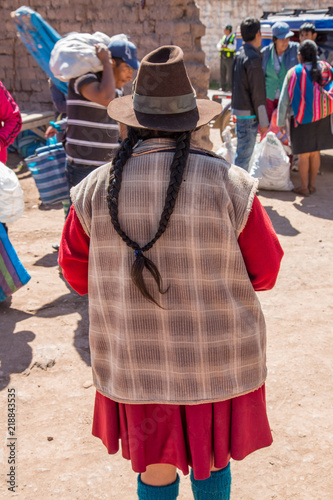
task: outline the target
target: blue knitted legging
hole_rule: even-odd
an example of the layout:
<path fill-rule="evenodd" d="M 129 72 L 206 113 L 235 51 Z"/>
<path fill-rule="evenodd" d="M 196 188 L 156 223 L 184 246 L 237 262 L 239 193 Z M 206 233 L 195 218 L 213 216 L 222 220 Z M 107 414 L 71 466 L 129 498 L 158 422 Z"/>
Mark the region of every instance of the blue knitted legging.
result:
<path fill-rule="evenodd" d="M 195 500 L 230 500 L 231 481 L 230 462 L 227 467 L 218 471 L 211 472 L 210 478 L 203 480 L 196 480 L 193 474 L 193 470 L 191 470 L 191 483 L 193 495 Z"/>

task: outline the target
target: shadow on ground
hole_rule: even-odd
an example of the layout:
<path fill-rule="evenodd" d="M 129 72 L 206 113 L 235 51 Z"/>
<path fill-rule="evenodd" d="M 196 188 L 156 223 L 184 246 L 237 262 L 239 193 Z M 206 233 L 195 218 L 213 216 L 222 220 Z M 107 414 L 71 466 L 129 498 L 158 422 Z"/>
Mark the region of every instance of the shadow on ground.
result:
<path fill-rule="evenodd" d="M 301 233 L 297 229 L 293 227 L 288 218 L 279 214 L 272 206 L 265 206 L 265 209 L 271 220 L 274 228 L 277 234 L 287 236 L 296 236 Z"/>
<path fill-rule="evenodd" d="M 58 265 L 58 261 L 57 263 L 58 257 L 58 253 L 53 251 L 48 254 L 45 255 L 39 259 L 34 263 L 34 266 L 49 267 L 54 267 Z"/>
<path fill-rule="evenodd" d="M 35 339 L 35 334 L 30 330 L 24 330 L 13 332 L 16 330 L 17 324 L 33 315 L 16 309 L 10 308 L 10 302 L 6 303 L 0 303 L 1 326 L 0 345 L 0 391 L 10 384 L 10 377 L 12 373 L 22 373 L 30 366 L 32 359 L 32 347 L 28 344 Z"/>
<path fill-rule="evenodd" d="M 89 324 L 88 301 L 88 296 L 81 296 L 78 294 L 67 285 L 69 289 L 69 293 L 65 294 L 51 302 L 45 304 L 40 308 L 35 311 L 35 316 L 45 318 L 55 318 L 61 316 L 65 316 L 74 312 L 78 313 L 81 317 L 78 321 L 74 334 L 73 344 L 82 360 L 87 366 L 91 366 L 89 343 Z"/>
<path fill-rule="evenodd" d="M 266 199 L 277 200 L 292 202 L 294 207 L 298 210 L 306 214 L 323 219 L 333 220 L 333 206 L 332 202 L 333 180 L 333 157 L 329 155 L 321 155 L 321 166 L 320 173 L 317 177 L 316 182 L 317 191 L 313 194 L 303 198 L 290 191 L 272 191 L 260 190 L 258 196 Z M 296 236 L 300 232 L 295 228 L 293 228 L 290 222 L 285 216 L 281 216 L 276 210 L 273 210 L 271 206 L 264 206 L 272 221 L 274 228 L 278 234 L 289 236 Z M 298 172 L 291 172 L 291 179 L 294 185 L 298 186 L 300 182 Z"/>
<path fill-rule="evenodd" d="M 30 330 L 26 330 L 16 331 L 18 323 L 34 316 L 42 318 L 54 318 L 71 314 L 75 311 L 81 316 L 77 324 L 74 334 L 73 344 L 82 360 L 87 366 L 91 366 L 90 353 L 88 335 L 89 326 L 88 305 L 88 300 L 87 296 L 81 296 L 71 290 L 70 292 L 45 305 L 40 308 L 30 312 L 26 312 L 10 307 L 10 299 L 0 303 L 1 328 L 0 343 L 0 390 L 2 390 L 10 384 L 11 374 L 25 372 L 31 365 L 33 358 L 33 353 L 30 344 L 36 337 L 35 333 Z"/>

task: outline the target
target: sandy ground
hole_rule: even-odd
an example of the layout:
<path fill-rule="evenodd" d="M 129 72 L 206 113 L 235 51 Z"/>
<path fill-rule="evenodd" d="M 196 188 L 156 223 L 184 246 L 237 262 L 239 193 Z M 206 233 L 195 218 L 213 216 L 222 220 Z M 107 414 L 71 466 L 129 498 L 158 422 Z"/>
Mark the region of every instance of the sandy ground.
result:
<path fill-rule="evenodd" d="M 50 245 L 59 241 L 63 223 L 63 211 L 60 204 L 49 210 L 41 210 L 34 182 L 27 170 L 18 174 L 25 194 L 26 209 L 21 219 L 9 226 L 10 239 L 31 277 L 31 281 L 13 296 L 10 307 L 0 306 L 0 346 L 1 356 L 0 389 L 0 496 L 24 499 L 136 499 L 136 476 L 121 455 L 109 456 L 100 441 L 91 436 L 94 389 L 91 385 L 91 372 L 89 359 L 87 299 L 73 292 L 59 276 L 57 266 L 57 254 Z M 259 196 L 273 222 L 285 252 L 279 279 L 273 291 L 259 293 L 268 328 L 268 356 L 267 405 L 274 441 L 271 447 L 258 451 L 241 462 L 232 462 L 232 500 L 311 499 L 333 499 L 332 363 L 333 275 L 332 257 L 333 247 L 333 156 L 324 155 L 316 193 L 306 199 L 288 192 L 261 191 Z M 7 431 L 7 389 L 15 389 L 16 399 L 15 460 L 15 493 L 9 492 L 7 481 L 10 470 Z M 180 500 L 192 499 L 189 478 L 181 475 Z M 9 165 L 15 166 L 18 158 L 11 154 Z M 214 129 L 212 137 L 218 147 L 218 131 Z M 292 173 L 293 181 L 298 175 Z"/>

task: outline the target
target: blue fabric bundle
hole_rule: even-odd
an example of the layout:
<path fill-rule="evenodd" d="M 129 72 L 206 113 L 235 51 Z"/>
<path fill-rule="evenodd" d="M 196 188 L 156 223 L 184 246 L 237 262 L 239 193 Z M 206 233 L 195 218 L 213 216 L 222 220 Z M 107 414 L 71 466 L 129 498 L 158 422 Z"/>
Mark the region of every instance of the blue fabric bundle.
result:
<path fill-rule="evenodd" d="M 67 95 L 67 84 L 61 81 L 54 76 L 50 69 L 49 64 L 51 52 L 56 42 L 62 38 L 42 17 L 42 16 L 29 7 L 22 6 L 13 13 L 12 16 L 21 39 L 24 44 L 39 65 L 52 80 L 59 90 L 60 90 Z"/>

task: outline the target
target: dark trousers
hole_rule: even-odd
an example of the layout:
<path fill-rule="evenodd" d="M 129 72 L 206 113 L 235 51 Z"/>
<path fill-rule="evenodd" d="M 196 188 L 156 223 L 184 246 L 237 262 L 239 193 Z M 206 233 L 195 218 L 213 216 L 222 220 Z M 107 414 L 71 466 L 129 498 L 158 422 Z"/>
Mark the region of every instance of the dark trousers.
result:
<path fill-rule="evenodd" d="M 66 166 L 66 174 L 69 186 L 69 190 L 70 189 L 78 184 L 94 170 L 99 167 L 93 166 L 86 166 L 80 165 L 72 161 L 67 159 Z M 69 213 L 70 208 L 72 203 L 70 198 L 68 205 L 64 205 L 65 219 L 66 219 Z"/>
<path fill-rule="evenodd" d="M 83 165 L 76 163 L 71 160 L 67 160 L 66 169 L 66 173 L 69 185 L 69 188 L 73 188 L 72 187 L 77 185 L 94 170 L 99 167 L 95 166 L 89 166 Z"/>
<path fill-rule="evenodd" d="M 221 88 L 223 91 L 227 91 L 231 90 L 232 84 L 232 71 L 233 57 L 226 58 L 223 54 L 220 58 L 220 72 Z"/>

